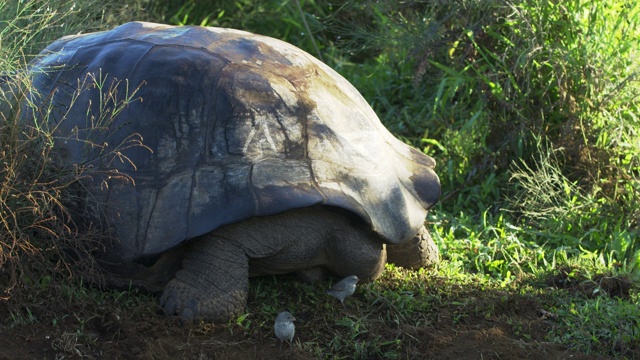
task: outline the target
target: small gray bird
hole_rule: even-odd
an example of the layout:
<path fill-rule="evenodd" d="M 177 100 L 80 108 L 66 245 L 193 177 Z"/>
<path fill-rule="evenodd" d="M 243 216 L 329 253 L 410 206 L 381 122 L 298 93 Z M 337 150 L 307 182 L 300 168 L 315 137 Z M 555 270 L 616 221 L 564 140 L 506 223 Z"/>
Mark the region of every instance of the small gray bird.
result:
<path fill-rule="evenodd" d="M 359 279 L 356 275 L 350 275 L 341 280 L 332 286 L 326 293 L 337 298 L 342 304 L 344 307 L 344 299 L 350 296 L 354 293 L 356 289 L 356 285 Z"/>
<path fill-rule="evenodd" d="M 284 340 L 291 342 L 294 336 L 295 332 L 295 326 L 293 321 L 297 320 L 288 312 L 284 311 L 278 314 L 275 321 L 274 329 L 276 337 L 281 340 L 281 347 Z"/>

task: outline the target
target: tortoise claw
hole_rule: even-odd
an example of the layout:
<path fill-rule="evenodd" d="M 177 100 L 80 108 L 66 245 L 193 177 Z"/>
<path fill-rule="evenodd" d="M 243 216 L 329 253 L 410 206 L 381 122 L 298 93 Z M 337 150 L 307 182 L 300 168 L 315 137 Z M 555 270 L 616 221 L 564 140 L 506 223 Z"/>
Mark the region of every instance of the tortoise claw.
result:
<path fill-rule="evenodd" d="M 176 297 L 171 294 L 166 297 L 164 295 L 161 299 L 161 305 L 167 315 L 172 316 L 176 314 L 176 305 L 175 298 Z"/>

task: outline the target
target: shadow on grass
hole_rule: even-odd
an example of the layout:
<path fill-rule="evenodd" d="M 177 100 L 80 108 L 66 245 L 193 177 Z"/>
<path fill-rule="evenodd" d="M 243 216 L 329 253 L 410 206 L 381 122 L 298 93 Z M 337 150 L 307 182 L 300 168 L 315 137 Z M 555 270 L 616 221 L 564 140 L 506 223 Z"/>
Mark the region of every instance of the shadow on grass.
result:
<path fill-rule="evenodd" d="M 441 277 L 434 271 L 407 271 L 389 266 L 380 280 L 360 286 L 354 295 L 345 301 L 345 307 L 324 292 L 334 280 L 305 285 L 288 276 L 255 278 L 251 280 L 250 297 L 246 313 L 235 321 L 226 324 L 184 323 L 179 319 L 165 317 L 153 297 L 134 292 L 99 291 L 78 286 L 52 285 L 48 288 L 34 288 L 33 295 L 18 311 L 9 312 L 8 307 L 2 306 L 0 357 L 50 358 L 63 355 L 70 356 L 121 358 L 280 358 L 284 359 L 351 358 L 369 359 L 388 358 L 436 358 L 477 359 L 481 358 L 560 359 L 603 359 L 609 356 L 634 358 L 640 356 L 640 350 L 630 342 L 620 342 L 623 336 L 599 339 L 600 355 L 586 353 L 595 351 L 575 341 L 575 350 L 550 342 L 549 336 L 567 328 L 576 318 L 571 309 L 592 298 L 573 288 L 552 286 L 563 273 L 505 288 L 471 276 L 456 280 Z M 273 332 L 273 321 L 277 312 L 287 309 L 297 318 L 294 344 L 281 346 Z M 63 297 L 58 301 L 48 300 L 54 286 Z M 598 299 L 614 299 L 604 294 Z"/>

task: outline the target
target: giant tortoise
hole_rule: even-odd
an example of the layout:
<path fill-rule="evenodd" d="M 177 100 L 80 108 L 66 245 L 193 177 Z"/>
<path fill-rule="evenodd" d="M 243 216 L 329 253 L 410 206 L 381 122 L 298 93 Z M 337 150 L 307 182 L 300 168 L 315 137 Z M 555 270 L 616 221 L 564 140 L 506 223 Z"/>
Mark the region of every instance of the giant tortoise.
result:
<path fill-rule="evenodd" d="M 432 261 L 438 252 L 424 227 L 426 213 L 439 199 L 440 186 L 432 158 L 392 137 L 357 90 L 335 71 L 298 48 L 279 40 L 238 30 L 192 26 L 177 27 L 133 21 L 110 31 L 68 36 L 49 45 L 30 65 L 34 90 L 31 99 L 40 109 L 35 116 L 50 126 L 62 166 L 83 168 L 86 175 L 81 186 L 83 201 L 69 204 L 74 214 L 100 228 L 111 240 L 95 255 L 110 284 L 139 286 L 162 294 L 160 301 L 167 314 L 222 322 L 245 311 L 249 276 L 296 273 L 313 280 L 325 271 L 340 276 L 355 275 L 364 280 L 374 279 L 382 273 L 387 257 L 401 266 L 420 266 Z"/>

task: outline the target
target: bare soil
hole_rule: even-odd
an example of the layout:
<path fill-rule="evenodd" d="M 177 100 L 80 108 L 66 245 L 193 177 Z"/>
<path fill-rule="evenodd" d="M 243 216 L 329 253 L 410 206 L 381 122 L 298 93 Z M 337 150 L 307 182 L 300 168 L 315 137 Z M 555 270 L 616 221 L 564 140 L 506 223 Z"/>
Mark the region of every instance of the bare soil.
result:
<path fill-rule="evenodd" d="M 332 337 L 343 336 L 322 320 L 328 315 L 317 312 L 299 310 L 297 314 L 296 336 L 293 344 L 281 344 L 273 333 L 271 319 L 249 316 L 244 322 L 221 325 L 184 323 L 179 319 L 165 317 L 150 296 L 129 307 L 118 299 L 100 302 L 92 309 L 83 308 L 86 304 L 52 300 L 48 307 L 38 308 L 37 321 L 18 324 L 15 311 L 10 314 L 7 307 L 2 307 L 0 330 L 0 359 L 73 359 L 77 358 L 114 359 L 314 359 L 332 356 L 317 350 L 332 342 Z M 448 300 L 446 305 L 436 308 L 424 316 L 424 325 L 416 326 L 414 321 L 388 321 L 369 326 L 356 338 L 365 342 L 401 341 L 402 347 L 396 354 L 405 359 L 609 359 L 602 356 L 587 355 L 547 341 L 545 337 L 556 323 L 554 315 L 544 311 L 544 299 L 533 296 L 507 292 L 474 290 L 466 293 L 457 301 Z M 355 320 L 371 316 L 376 310 L 366 301 L 364 292 L 358 291 L 348 302 L 347 308 L 343 308 L 338 301 L 325 304 L 335 310 L 335 316 Z M 256 311 L 264 300 L 254 296 L 249 300 L 248 309 Z M 384 358 L 384 352 L 366 357 L 373 359 Z M 21 313 L 26 319 L 29 313 L 23 309 Z"/>

